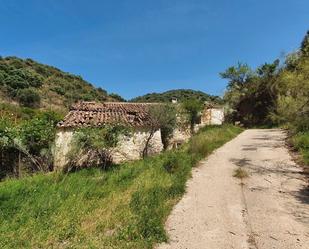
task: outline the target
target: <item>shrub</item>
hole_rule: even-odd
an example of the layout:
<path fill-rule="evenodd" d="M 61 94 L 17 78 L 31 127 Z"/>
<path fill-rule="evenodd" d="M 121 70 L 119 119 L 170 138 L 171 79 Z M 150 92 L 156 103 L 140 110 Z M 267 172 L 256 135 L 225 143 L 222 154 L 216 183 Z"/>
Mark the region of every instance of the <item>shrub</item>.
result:
<path fill-rule="evenodd" d="M 72 147 L 69 153 L 70 162 L 68 166 L 65 170 L 70 170 L 76 168 L 84 168 L 96 166 L 105 168 L 111 165 L 112 161 L 110 154 L 110 149 L 117 146 L 118 141 L 120 135 L 126 135 L 130 132 L 127 127 L 119 126 L 109 126 L 107 125 L 103 127 L 93 128 L 82 128 L 76 131 L 73 136 Z"/>
<path fill-rule="evenodd" d="M 21 105 L 28 107 L 35 107 L 39 106 L 40 102 L 40 95 L 34 90 L 30 88 L 25 88 L 27 89 L 22 89 L 17 92 L 17 97 Z"/>
<path fill-rule="evenodd" d="M 292 139 L 292 142 L 296 149 L 299 150 L 303 157 L 303 159 L 306 165 L 309 165 L 309 132 L 302 132 L 304 133 L 299 133 L 295 135 Z"/>

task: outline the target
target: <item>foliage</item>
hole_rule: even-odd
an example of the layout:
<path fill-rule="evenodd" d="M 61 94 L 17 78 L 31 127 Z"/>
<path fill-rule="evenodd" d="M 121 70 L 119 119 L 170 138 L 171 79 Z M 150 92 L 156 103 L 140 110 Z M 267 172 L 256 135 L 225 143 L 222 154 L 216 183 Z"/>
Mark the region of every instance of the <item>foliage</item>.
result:
<path fill-rule="evenodd" d="M 308 30 L 301 44 L 300 50 L 303 57 L 304 57 L 308 58 L 309 56 L 309 32 Z"/>
<path fill-rule="evenodd" d="M 280 74 L 277 79 L 279 87 L 276 106 L 276 111 L 272 115 L 273 121 L 279 124 L 286 124 L 295 128 L 295 131 L 304 131 L 309 130 L 309 56 L 307 59 L 303 58 L 298 61 L 295 69 L 291 70 L 283 70 Z"/>
<path fill-rule="evenodd" d="M 165 103 L 170 103 L 173 98 L 175 98 L 180 102 L 182 102 L 188 99 L 197 99 L 203 102 L 207 101 L 208 102 L 218 103 L 222 103 L 222 99 L 220 97 L 216 96 L 209 95 L 201 91 L 197 91 L 188 89 L 178 89 L 176 90 L 172 90 L 161 93 L 150 93 L 143 96 L 139 96 L 129 101 L 134 102 L 151 102 L 158 103 L 156 102 Z"/>
<path fill-rule="evenodd" d="M 228 89 L 240 89 L 244 87 L 248 81 L 253 75 L 253 73 L 250 67 L 246 64 L 240 63 L 240 62 L 235 66 L 230 67 L 224 72 L 220 73 L 220 76 L 225 79 L 228 79 L 229 81 L 228 85 Z"/>
<path fill-rule="evenodd" d="M 182 107 L 187 115 L 190 126 L 191 131 L 192 135 L 194 132 L 194 128 L 196 123 L 198 123 L 199 117 L 201 112 L 203 108 L 203 103 L 200 101 L 196 99 L 187 99 L 182 103 Z"/>
<path fill-rule="evenodd" d="M 305 138 L 309 128 L 309 34 L 308 31 L 301 44 L 299 51 L 289 54 L 286 58 L 284 63 L 280 65 L 279 60 L 275 60 L 273 63 L 265 64 L 253 71 L 246 65 L 242 64 L 238 64 L 238 66 L 227 69 L 221 76 L 229 80 L 228 88 L 224 98 L 229 104 L 232 110 L 229 119 L 233 121 L 238 121 L 247 126 L 267 126 L 278 125 L 286 127 L 289 129 L 295 145 L 301 152 L 304 156 L 304 160 L 308 163 L 309 149 L 301 143 L 299 141 Z"/>
<path fill-rule="evenodd" d="M 61 120 L 61 115 L 51 111 L 46 111 L 48 112 L 41 113 L 37 115 L 32 119 L 28 121 L 23 122 L 19 129 L 21 129 L 20 136 L 23 143 L 28 149 L 29 153 L 36 155 L 40 155 L 41 150 L 44 149 L 50 148 L 54 141 L 56 130 L 55 128 L 57 123 Z"/>
<path fill-rule="evenodd" d="M 302 154 L 303 160 L 305 164 L 305 165 L 309 166 L 309 131 L 305 132 L 301 132 L 296 134 L 292 137 L 292 143 L 297 150 Z"/>
<path fill-rule="evenodd" d="M 236 67 L 231 67 L 221 74 L 222 77 L 229 80 L 227 92 L 225 94 L 224 98 L 229 104 L 231 109 L 233 110 L 228 118 L 234 121 L 241 121 L 245 126 L 250 126 L 270 124 L 269 114 L 274 108 L 276 100 L 276 79 L 279 65 L 279 61 L 275 60 L 273 63 L 269 64 L 266 63 L 254 71 L 250 69 L 248 65 L 239 63 Z"/>
<path fill-rule="evenodd" d="M 17 94 L 17 98 L 18 100 L 22 106 L 31 107 L 38 107 L 40 103 L 40 96 L 35 90 L 30 88 L 25 88 L 27 89 L 22 89 L 18 90 Z"/>
<path fill-rule="evenodd" d="M 2 115 L 0 119 L 0 160 L 1 172 L 0 179 L 6 176 L 14 175 L 15 176 L 20 176 L 22 170 L 26 173 L 32 172 L 38 170 L 48 170 L 52 168 L 52 152 L 51 152 L 56 130 L 56 124 L 61 118 L 60 114 L 50 111 L 31 111 L 27 108 L 22 108 L 14 107 L 3 103 L 0 110 Z"/>
<path fill-rule="evenodd" d="M 179 150 L 165 152 L 157 156 L 138 161 L 123 164 L 104 171 L 97 169 L 86 169 L 70 174 L 54 173 L 23 178 L 19 180 L 7 180 L 0 183 L 0 248 L 58 248 L 62 247 L 73 248 L 151 248 L 157 243 L 167 239 L 164 229 L 164 223 L 172 208 L 185 192 L 185 184 L 190 175 L 191 167 L 195 165 L 197 161 L 188 150 L 189 144 Z M 240 132 L 240 129 L 230 126 L 211 127 L 198 135 L 208 139 L 206 143 L 214 143 L 216 148 Z M 167 162 L 173 163 L 172 170 L 166 167 Z"/>
<path fill-rule="evenodd" d="M 78 100 L 84 100 L 101 101 L 108 100 L 113 101 L 113 98 L 108 96 L 107 92 L 101 88 L 96 88 L 86 81 L 82 79 L 82 77 L 63 72 L 56 68 L 46 65 L 41 64 L 30 59 L 22 59 L 15 57 L 0 57 L 0 93 L 5 96 L 7 102 L 14 100 L 25 106 L 48 108 L 51 105 L 63 111 L 64 107 L 69 107 L 72 103 Z M 117 100 L 120 99 L 118 95 Z"/>
<path fill-rule="evenodd" d="M 72 168 L 81 168 L 97 166 L 105 168 L 111 164 L 112 160 L 110 156 L 110 152 L 112 148 L 117 146 L 119 139 L 120 135 L 129 135 L 129 128 L 122 126 L 111 126 L 107 125 L 103 127 L 93 128 L 81 128 L 76 131 L 73 136 L 72 146 L 71 150 L 69 154 L 70 161 L 68 171 Z"/>
<path fill-rule="evenodd" d="M 110 93 L 109 96 L 115 100 L 121 102 L 126 102 L 126 100 L 122 97 L 119 95 L 115 93 Z"/>
<path fill-rule="evenodd" d="M 161 130 L 161 134 L 162 142 L 164 146 L 165 150 L 167 148 L 169 139 L 170 139 L 176 126 L 176 109 L 173 105 L 169 104 L 163 104 L 161 105 L 156 105 L 151 107 L 149 111 L 150 115 L 151 123 L 151 130 L 154 132 L 160 129 Z"/>

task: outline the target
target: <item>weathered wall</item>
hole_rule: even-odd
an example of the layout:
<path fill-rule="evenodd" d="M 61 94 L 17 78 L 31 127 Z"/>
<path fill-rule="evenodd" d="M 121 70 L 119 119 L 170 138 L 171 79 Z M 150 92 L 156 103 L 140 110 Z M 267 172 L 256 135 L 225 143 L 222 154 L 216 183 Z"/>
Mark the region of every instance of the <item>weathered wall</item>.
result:
<path fill-rule="evenodd" d="M 114 163 L 120 163 L 125 161 L 136 160 L 142 158 L 142 153 L 149 135 L 149 132 L 144 130 L 140 130 L 135 132 L 130 136 L 121 136 L 118 143 L 117 147 L 111 149 L 111 155 Z M 70 149 L 70 144 L 72 140 L 74 132 L 71 128 L 66 130 L 59 130 L 56 135 L 55 147 L 54 160 L 54 168 L 55 170 L 63 168 L 68 162 L 67 156 Z M 159 153 L 163 150 L 163 145 L 161 139 L 161 134 L 160 130 L 155 133 L 150 141 L 150 144 L 148 152 L 151 155 Z"/>
<path fill-rule="evenodd" d="M 64 167 L 68 162 L 68 160 L 67 156 L 70 150 L 70 144 L 72 140 L 73 136 L 73 130 L 71 129 L 62 129 L 57 131 L 55 142 L 54 159 L 54 170 L 60 169 Z"/>
<path fill-rule="evenodd" d="M 190 139 L 191 135 L 191 132 L 189 127 L 184 127 L 180 128 L 177 128 L 174 130 L 172 135 L 169 141 L 168 149 L 171 149 L 176 148 L 180 145 L 186 142 Z"/>
<path fill-rule="evenodd" d="M 117 147 L 112 149 L 112 158 L 115 163 L 120 163 L 124 161 L 136 160 L 142 158 L 142 154 L 145 147 L 146 141 L 150 133 L 146 131 L 138 131 L 134 132 L 132 136 L 125 136 L 121 137 L 118 143 Z M 163 150 L 163 145 L 161 139 L 161 130 L 155 132 L 155 133 L 150 141 L 148 152 L 150 156 L 151 155 L 159 153 Z"/>
<path fill-rule="evenodd" d="M 202 113 L 201 120 L 201 124 L 208 125 L 222 125 L 224 121 L 224 109 L 222 108 L 207 108 L 209 109 L 205 109 Z"/>

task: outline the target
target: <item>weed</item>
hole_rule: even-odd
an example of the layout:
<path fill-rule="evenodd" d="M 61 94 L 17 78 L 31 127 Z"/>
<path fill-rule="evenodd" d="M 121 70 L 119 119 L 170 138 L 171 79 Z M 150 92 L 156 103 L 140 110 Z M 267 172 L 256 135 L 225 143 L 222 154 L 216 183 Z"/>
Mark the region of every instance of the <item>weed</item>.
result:
<path fill-rule="evenodd" d="M 249 176 L 246 170 L 240 167 L 238 168 L 235 170 L 234 169 L 234 173 L 233 176 L 237 178 L 242 179 L 249 177 Z"/>

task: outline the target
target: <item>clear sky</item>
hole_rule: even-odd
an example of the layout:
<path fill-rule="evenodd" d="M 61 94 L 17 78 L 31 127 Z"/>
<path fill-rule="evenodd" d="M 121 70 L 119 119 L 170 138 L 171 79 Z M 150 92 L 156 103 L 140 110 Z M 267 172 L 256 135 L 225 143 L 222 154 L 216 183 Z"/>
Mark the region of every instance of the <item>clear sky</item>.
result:
<path fill-rule="evenodd" d="M 270 62 L 286 53 L 296 49 L 309 27 L 309 0 L 0 0 L 0 55 L 4 56 L 13 55 L 24 58 L 32 58 L 40 62 L 58 67 L 62 70 L 79 75 L 95 85 L 128 98 L 151 92 L 157 92 L 179 88 L 190 88 L 218 95 L 223 94 L 226 83 L 218 74 L 229 66 L 235 64 L 239 61 L 246 62 L 254 67 L 266 62 Z"/>

